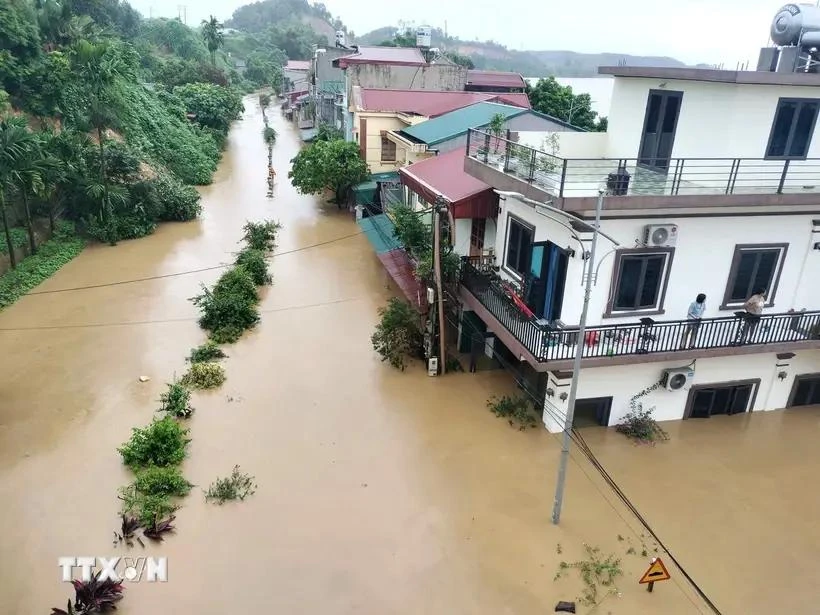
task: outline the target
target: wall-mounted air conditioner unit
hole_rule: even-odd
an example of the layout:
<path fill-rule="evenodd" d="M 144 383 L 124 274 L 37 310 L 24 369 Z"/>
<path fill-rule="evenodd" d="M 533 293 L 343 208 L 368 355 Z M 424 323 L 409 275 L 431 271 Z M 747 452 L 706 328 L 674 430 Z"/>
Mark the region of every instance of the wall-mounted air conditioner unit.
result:
<path fill-rule="evenodd" d="M 644 231 L 643 244 L 647 247 L 673 247 L 677 244 L 678 228 L 675 224 L 652 224 L 644 226 Z"/>
<path fill-rule="evenodd" d="M 687 367 L 682 368 L 675 368 L 663 370 L 662 383 L 667 391 L 684 391 L 690 389 L 694 376 L 694 369 Z"/>

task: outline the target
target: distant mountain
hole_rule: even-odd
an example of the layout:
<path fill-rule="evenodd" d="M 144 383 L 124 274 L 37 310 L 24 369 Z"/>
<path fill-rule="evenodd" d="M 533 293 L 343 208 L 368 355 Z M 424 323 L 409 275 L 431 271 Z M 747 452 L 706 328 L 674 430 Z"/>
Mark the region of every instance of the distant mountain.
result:
<path fill-rule="evenodd" d="M 522 51 L 510 49 L 493 41 L 465 41 L 456 37 L 446 36 L 441 29 L 433 29 L 432 45 L 469 56 L 477 68 L 489 70 L 501 70 L 518 72 L 527 77 L 539 77 L 552 75 L 564 77 L 584 77 L 597 76 L 598 66 L 613 66 L 621 64 L 631 66 L 684 67 L 688 65 L 672 57 L 640 56 L 612 53 L 581 53 L 563 50 Z M 383 27 L 358 37 L 356 41 L 360 44 L 375 44 L 392 38 L 397 28 Z"/>

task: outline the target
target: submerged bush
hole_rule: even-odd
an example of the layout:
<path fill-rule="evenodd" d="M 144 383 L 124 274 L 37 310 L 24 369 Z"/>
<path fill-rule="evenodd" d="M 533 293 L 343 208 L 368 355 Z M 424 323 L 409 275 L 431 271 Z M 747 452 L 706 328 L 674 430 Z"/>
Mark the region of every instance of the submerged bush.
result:
<path fill-rule="evenodd" d="M 654 408 L 643 409 L 642 404 L 638 403 L 623 417 L 621 421 L 616 427 L 616 431 L 625 435 L 628 437 L 640 442 L 650 443 L 669 439 L 668 434 L 662 429 L 653 416 Z"/>
<path fill-rule="evenodd" d="M 134 484 L 134 486 L 138 492 L 148 495 L 183 496 L 188 494 L 193 485 L 184 478 L 179 468 L 171 466 L 163 467 L 152 466 L 138 472 Z"/>
<path fill-rule="evenodd" d="M 243 267 L 251 276 L 254 282 L 258 286 L 267 285 L 272 282 L 272 278 L 268 270 L 268 264 L 264 252 L 260 250 L 251 248 L 244 248 L 238 255 L 236 261 L 236 265 Z"/>
<path fill-rule="evenodd" d="M 383 361 L 388 361 L 393 367 L 404 370 L 406 366 L 408 358 L 418 357 L 422 356 L 423 344 L 423 337 L 419 324 L 419 314 L 406 302 L 394 297 L 390 299 L 387 305 L 378 311 L 381 318 L 371 339 L 374 350 L 381 355 Z"/>
<path fill-rule="evenodd" d="M 274 249 L 276 237 L 278 232 L 281 228 L 280 224 L 274 221 L 267 220 L 260 222 L 247 222 L 243 228 L 244 233 L 243 238 L 249 248 L 266 252 Z"/>
<path fill-rule="evenodd" d="M 183 428 L 177 421 L 167 415 L 164 419 L 155 420 L 145 428 L 134 428 L 131 438 L 118 449 L 125 464 L 134 468 L 150 466 L 164 466 L 175 465 L 181 462 L 186 454 L 186 448 L 190 440 L 186 438 L 188 430 Z"/>
<path fill-rule="evenodd" d="M 205 495 L 206 501 L 213 500 L 220 504 L 230 500 L 243 500 L 247 497 L 255 492 L 257 486 L 254 482 L 254 477 L 240 472 L 240 468 L 238 465 L 233 468 L 232 474 L 228 477 L 224 478 L 217 478 L 215 482 L 210 485 Z"/>
<path fill-rule="evenodd" d="M 537 427 L 537 417 L 532 402 L 523 396 L 518 397 L 504 396 L 500 398 L 492 397 L 487 402 L 487 406 L 496 416 L 500 417 L 507 418 L 510 426 L 518 426 L 520 430 L 524 430 L 528 427 Z"/>
<path fill-rule="evenodd" d="M 160 401 L 161 405 L 159 411 L 176 418 L 188 418 L 193 414 L 194 409 L 190 404 L 191 392 L 179 382 L 173 382 L 168 384 L 168 390 L 160 396 Z"/>
<path fill-rule="evenodd" d="M 203 293 L 191 299 L 201 312 L 199 323 L 201 327 L 212 332 L 213 341 L 217 343 L 226 343 L 236 340 L 243 331 L 252 327 L 259 321 L 259 315 L 256 306 L 258 299 L 256 286 L 250 273 L 242 267 L 234 267 L 221 277 L 212 291 L 203 286 Z"/>
<path fill-rule="evenodd" d="M 216 343 L 210 340 L 205 343 L 193 349 L 188 359 L 190 363 L 209 362 L 228 357 Z"/>
<path fill-rule="evenodd" d="M 164 494 L 149 494 L 139 491 L 134 484 L 120 489 L 119 498 L 123 503 L 122 512 L 134 516 L 142 527 L 149 527 L 159 519 L 166 517 L 178 509 L 169 496 Z"/>
<path fill-rule="evenodd" d="M 197 389 L 209 389 L 218 387 L 222 385 L 226 379 L 224 369 L 218 363 L 208 362 L 199 362 L 192 364 L 190 368 L 183 377 L 181 382 L 185 385 Z"/>

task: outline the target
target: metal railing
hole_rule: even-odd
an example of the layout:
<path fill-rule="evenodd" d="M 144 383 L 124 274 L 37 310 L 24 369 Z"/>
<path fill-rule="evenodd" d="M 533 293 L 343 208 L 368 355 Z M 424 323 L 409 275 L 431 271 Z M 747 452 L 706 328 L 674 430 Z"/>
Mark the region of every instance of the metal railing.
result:
<path fill-rule="evenodd" d="M 737 195 L 750 194 L 787 194 L 820 193 L 820 159 L 792 160 L 771 160 L 759 158 L 565 158 L 475 129 L 469 129 L 466 155 L 505 173 L 533 184 L 559 197 L 596 195 L 601 184 L 606 184 L 613 196 Z"/>
<path fill-rule="evenodd" d="M 811 340 L 820 340 L 820 310 L 776 314 L 768 314 L 755 318 L 740 312 L 733 316 L 701 319 L 696 325 L 693 321 L 683 320 L 656 322 L 649 318 L 633 323 L 587 327 L 582 358 L 595 358 L 709 349 L 746 345 L 760 345 Z M 559 328 L 526 315 L 509 296 L 509 289 L 493 272 L 492 267 L 480 266 L 468 257 L 463 260 L 461 271 L 461 284 L 540 362 L 573 359 L 578 340 L 577 326 Z"/>

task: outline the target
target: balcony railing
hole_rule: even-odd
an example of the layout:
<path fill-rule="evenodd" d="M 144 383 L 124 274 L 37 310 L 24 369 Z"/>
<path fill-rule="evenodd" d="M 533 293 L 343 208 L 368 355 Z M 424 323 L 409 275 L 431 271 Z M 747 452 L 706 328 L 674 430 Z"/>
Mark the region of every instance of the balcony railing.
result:
<path fill-rule="evenodd" d="M 762 345 L 820 339 L 820 311 L 800 312 L 764 315 L 756 319 L 750 319 L 744 316 L 733 316 L 702 319 L 693 333 L 691 321 L 683 320 L 656 322 L 649 319 L 631 324 L 616 324 L 586 328 L 583 358 L 596 358 L 719 348 L 746 345 Z M 557 327 L 527 316 L 510 297 L 505 286 L 488 265 L 466 257 L 461 266 L 461 284 L 540 362 L 574 359 L 578 336 L 578 327 Z"/>
<path fill-rule="evenodd" d="M 600 185 L 607 185 L 612 195 L 620 196 L 737 195 L 756 194 L 799 194 L 820 192 L 820 159 L 792 160 L 774 160 L 747 158 L 675 158 L 668 159 L 634 158 L 565 158 L 474 129 L 469 129 L 466 155 L 483 163 L 497 168 L 507 174 L 532 184 L 558 197 L 577 197 L 597 195 Z"/>

